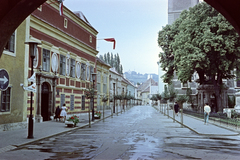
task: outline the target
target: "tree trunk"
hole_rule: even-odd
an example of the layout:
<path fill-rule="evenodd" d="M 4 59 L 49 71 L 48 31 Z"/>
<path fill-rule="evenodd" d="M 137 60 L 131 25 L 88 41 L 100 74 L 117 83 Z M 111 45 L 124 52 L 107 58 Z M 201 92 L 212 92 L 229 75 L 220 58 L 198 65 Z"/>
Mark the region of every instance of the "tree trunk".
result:
<path fill-rule="evenodd" d="M 214 89 L 216 98 L 216 103 L 217 101 L 216 107 L 217 111 L 223 112 L 222 99 L 221 94 L 221 90 L 220 83 L 216 83 L 218 82 L 215 80 L 213 80 Z"/>

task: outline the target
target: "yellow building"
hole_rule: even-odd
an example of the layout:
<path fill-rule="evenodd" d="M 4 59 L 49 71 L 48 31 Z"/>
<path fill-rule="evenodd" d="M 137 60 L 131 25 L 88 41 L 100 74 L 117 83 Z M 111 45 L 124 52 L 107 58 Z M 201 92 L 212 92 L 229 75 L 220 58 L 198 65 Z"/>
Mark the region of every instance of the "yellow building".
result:
<path fill-rule="evenodd" d="M 26 78 L 27 80 L 27 76 L 25 73 L 26 69 L 25 68 L 26 64 L 28 64 L 28 55 L 26 58 L 24 53 L 28 51 L 24 44 L 26 38 L 25 36 L 28 31 L 26 29 L 27 21 L 24 21 L 15 31 L 7 43 L 0 59 L 0 69 L 4 69 L 8 72 L 9 76 L 9 84 L 7 89 L 0 91 L 0 130 L 10 130 L 13 128 L 23 128 L 27 126 L 26 119 L 27 121 L 27 93 L 23 92 L 23 90 L 20 85 L 21 82 L 22 84 Z M 21 122 L 25 121 L 25 123 Z"/>
<path fill-rule="evenodd" d="M 56 106 L 61 106 L 65 103 L 69 109 L 68 114 L 76 114 L 89 111 L 90 105 L 90 100 L 86 99 L 85 95 L 85 91 L 92 83 L 92 73 L 96 73 L 97 69 L 96 64 L 96 56 L 98 52 L 96 49 L 96 41 L 98 32 L 94 29 L 81 12 L 74 13 L 64 7 L 62 16 L 59 15 L 59 4 L 48 1 L 37 9 L 21 24 L 13 35 L 6 47 L 0 60 L 0 69 L 3 68 L 8 71 L 10 79 L 8 90 L 0 92 L 1 96 L 0 130 L 8 130 L 16 125 L 26 127 L 27 117 L 29 117 L 31 100 L 30 99 L 30 92 L 24 91 L 24 87 L 28 87 L 32 84 L 28 80 L 31 76 L 31 59 L 29 55 L 29 46 L 23 42 L 33 41 L 41 43 L 37 49 L 37 53 L 33 61 L 33 68 L 35 77 L 33 80 L 36 87 L 36 91 L 33 98 L 33 117 L 38 122 L 50 120 L 54 115 Z M 98 102 L 95 100 L 94 108 Z M 23 86 L 19 86 L 22 82 Z"/>
<path fill-rule="evenodd" d="M 96 60 L 97 58 L 97 105 L 98 109 L 102 109 L 103 105 L 105 105 L 105 110 L 107 108 L 109 108 L 109 96 L 110 98 L 109 91 L 109 70 L 111 67 L 111 66 L 107 64 L 103 61 L 97 57 Z M 104 104 L 102 101 L 102 97 L 103 97 L 106 96 L 108 97 L 108 101 Z"/>

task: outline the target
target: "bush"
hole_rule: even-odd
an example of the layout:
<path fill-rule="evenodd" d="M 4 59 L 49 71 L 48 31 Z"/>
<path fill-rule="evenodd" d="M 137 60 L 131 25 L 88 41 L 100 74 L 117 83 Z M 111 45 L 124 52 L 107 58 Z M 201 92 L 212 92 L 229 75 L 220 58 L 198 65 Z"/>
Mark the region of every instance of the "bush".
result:
<path fill-rule="evenodd" d="M 228 104 L 229 108 L 234 108 L 234 107 L 236 104 L 235 100 L 235 96 L 230 96 L 232 97 L 228 96 Z"/>
<path fill-rule="evenodd" d="M 240 118 L 240 113 L 238 113 L 234 110 L 231 110 L 231 118 L 237 119 L 235 118 Z"/>

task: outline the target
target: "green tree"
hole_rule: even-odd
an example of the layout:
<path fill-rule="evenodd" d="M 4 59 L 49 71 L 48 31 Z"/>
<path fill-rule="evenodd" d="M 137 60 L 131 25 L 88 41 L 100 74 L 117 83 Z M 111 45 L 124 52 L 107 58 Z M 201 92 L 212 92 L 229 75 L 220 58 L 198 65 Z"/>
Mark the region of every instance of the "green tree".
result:
<path fill-rule="evenodd" d="M 174 62 L 174 55 L 172 47 L 172 43 L 174 42 L 176 34 L 177 36 L 180 31 L 178 26 L 182 23 L 183 19 L 187 17 L 187 11 L 183 11 L 181 14 L 181 18 L 179 18 L 171 25 L 167 25 L 164 27 L 162 29 L 158 34 L 158 46 L 162 48 L 163 52 L 160 52 L 159 56 L 160 60 L 159 61 L 161 65 L 160 65 L 164 72 L 166 73 L 160 78 L 163 78 L 164 83 L 166 83 L 171 84 L 174 75 L 174 71 L 177 71 L 177 67 L 175 63 Z"/>
<path fill-rule="evenodd" d="M 161 95 L 161 99 L 162 99 L 164 103 L 167 103 L 167 100 L 169 100 L 169 94 L 167 85 L 164 85 L 164 91 Z"/>
<path fill-rule="evenodd" d="M 120 74 L 123 74 L 123 68 L 121 64 L 120 67 Z"/>
<path fill-rule="evenodd" d="M 104 60 L 108 65 L 108 61 L 107 56 L 108 55 L 104 54 Z"/>
<path fill-rule="evenodd" d="M 104 61 L 103 55 L 100 55 L 99 58 L 100 59 L 103 61 Z"/>
<path fill-rule="evenodd" d="M 193 98 L 192 93 L 192 89 L 191 88 L 187 88 L 186 94 L 187 100 L 187 102 L 191 104 L 192 109 L 194 109 L 194 104 L 195 98 Z"/>
<path fill-rule="evenodd" d="M 232 71 L 236 68 L 238 69 L 240 46 L 240 40 L 238 35 L 234 29 L 225 18 L 207 3 L 199 3 L 199 4 L 188 10 L 190 11 L 185 11 L 180 15 L 179 20 L 174 23 L 171 27 L 168 27 L 168 33 L 163 32 L 161 36 L 173 37 L 173 40 L 169 42 L 168 46 L 170 47 L 173 58 L 172 63 L 168 66 L 166 65 L 162 67 L 172 67 L 172 70 L 176 72 L 178 78 L 182 83 L 191 82 L 191 78 L 193 73 L 197 72 L 199 76 L 199 83 L 202 84 L 209 83 L 213 84 L 217 101 L 218 108 L 222 111 L 223 107 L 222 104 L 221 93 L 224 86 L 222 79 L 229 79 L 235 77 Z M 169 83 L 172 78 L 169 71 L 164 76 L 164 80 Z M 169 55 L 169 53 L 164 51 L 167 49 L 163 49 L 164 53 L 163 55 Z M 171 35 L 174 33 L 179 33 L 174 36 Z"/>
<path fill-rule="evenodd" d="M 174 102 L 175 97 L 176 99 L 177 94 L 176 90 L 174 88 L 173 84 L 169 84 L 171 85 L 168 85 L 169 96 L 169 100 L 170 102 Z"/>
<path fill-rule="evenodd" d="M 182 107 L 183 109 L 183 103 L 185 103 L 188 99 L 186 95 L 178 95 L 176 98 L 176 100 L 179 104 L 181 109 Z"/>
<path fill-rule="evenodd" d="M 109 66 L 111 63 L 110 53 L 108 51 L 107 55 L 107 59 Z"/>
<path fill-rule="evenodd" d="M 111 55 L 108 51 L 108 53 L 106 53 L 102 56 L 101 54 L 99 58 L 101 59 L 112 67 L 114 67 L 119 74 L 123 74 L 123 68 L 121 63 L 120 65 L 120 58 L 118 54 L 113 55 L 111 52 Z"/>
<path fill-rule="evenodd" d="M 153 94 L 150 99 L 150 100 L 155 101 L 156 101 L 157 104 L 158 99 L 157 94 Z"/>
<path fill-rule="evenodd" d="M 114 66 L 114 62 L 113 53 L 111 53 L 111 59 L 110 57 L 111 61 L 110 66 L 113 67 Z"/>
<path fill-rule="evenodd" d="M 114 58 L 114 66 L 116 70 L 117 72 L 118 70 L 118 65 L 119 65 L 117 61 L 117 55 L 115 53 Z"/>

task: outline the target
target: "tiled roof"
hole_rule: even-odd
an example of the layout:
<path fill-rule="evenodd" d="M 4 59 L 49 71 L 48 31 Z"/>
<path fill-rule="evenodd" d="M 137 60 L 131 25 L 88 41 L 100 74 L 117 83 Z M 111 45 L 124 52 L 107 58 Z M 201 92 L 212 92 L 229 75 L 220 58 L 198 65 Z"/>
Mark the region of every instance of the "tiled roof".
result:
<path fill-rule="evenodd" d="M 141 92 L 150 92 L 150 86 L 148 87 Z"/>
<path fill-rule="evenodd" d="M 142 91 L 146 90 L 149 86 L 156 86 L 159 84 L 156 82 L 151 78 L 149 78 L 149 79 L 145 81 L 145 82 L 138 86 L 138 91 Z"/>
<path fill-rule="evenodd" d="M 136 88 L 136 86 L 132 84 L 133 83 L 129 81 L 131 80 L 127 80 L 129 79 L 123 77 L 124 80 L 127 81 L 128 84 Z"/>
<path fill-rule="evenodd" d="M 111 68 L 111 66 L 104 61 L 97 57 L 96 58 L 98 62 L 107 66 Z"/>
<path fill-rule="evenodd" d="M 110 68 L 109 71 L 121 76 L 115 69 L 116 68 Z"/>
<path fill-rule="evenodd" d="M 92 26 L 84 15 L 81 11 L 75 11 L 77 12 L 72 12 L 76 15 L 90 26 Z"/>

